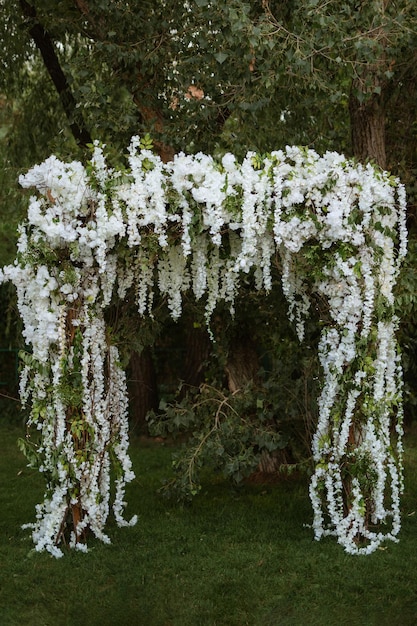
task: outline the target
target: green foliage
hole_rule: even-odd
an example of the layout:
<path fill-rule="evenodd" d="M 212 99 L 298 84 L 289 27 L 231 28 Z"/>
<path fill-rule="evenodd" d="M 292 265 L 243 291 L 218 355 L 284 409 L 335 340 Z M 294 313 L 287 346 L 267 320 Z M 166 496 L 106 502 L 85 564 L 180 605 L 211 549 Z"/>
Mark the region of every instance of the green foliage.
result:
<path fill-rule="evenodd" d="M 350 151 L 348 102 L 350 93 L 366 100 L 374 95 L 384 95 L 388 128 L 398 117 L 399 95 L 415 83 L 415 66 L 412 62 L 415 46 L 417 17 L 414 3 L 407 0 L 395 3 L 376 2 L 358 6 L 342 2 L 308 1 L 251 3 L 241 0 L 227 2 L 197 1 L 179 6 L 177 2 L 160 0 L 137 7 L 116 2 L 59 3 L 43 0 L 36 3 L 38 19 L 52 37 L 61 63 L 87 127 L 93 135 L 115 148 L 125 146 L 132 134 L 151 132 L 152 136 L 177 150 L 222 152 L 228 149 L 240 155 L 250 149 L 262 152 L 290 143 L 314 145 L 318 150 Z M 31 138 L 31 150 L 42 150 L 46 143 L 54 142 L 62 156 L 68 144 L 68 127 L 58 100 L 32 41 L 18 2 L 12 1 L 5 7 L 0 33 L 3 51 L 0 93 L 5 93 L 31 124 L 20 137 Z M 398 147 L 392 154 L 392 168 L 401 161 L 402 148 L 391 131 L 387 139 Z M 401 115 L 403 137 L 415 121 L 410 115 Z"/>
<path fill-rule="evenodd" d="M 318 332 L 315 318 L 308 323 L 305 342 L 301 346 L 286 315 L 286 304 L 279 283 L 275 283 L 271 294 L 256 294 L 251 289 L 251 282 L 248 278 L 247 285 L 241 285 L 241 292 L 236 303 L 236 315 L 233 319 L 222 307 L 214 314 L 212 325 L 215 341 L 211 355 L 205 369 L 206 382 L 198 389 L 192 388 L 184 394 L 185 388 L 181 386 L 175 396 L 163 395 L 159 412 L 151 412 L 148 417 L 150 432 L 155 436 L 180 438 L 184 444 L 173 460 L 173 478 L 166 477 L 164 493 L 178 499 L 188 499 L 200 491 L 201 478 L 210 467 L 236 484 L 256 471 L 261 460 L 271 458 L 274 472 L 291 472 L 294 468 L 305 470 L 310 468 L 310 444 L 317 417 L 318 375 L 317 346 Z M 255 378 L 233 393 L 227 387 L 224 373 L 235 350 L 241 345 L 245 346 L 248 336 L 257 348 L 257 372 Z"/>
<path fill-rule="evenodd" d="M 156 436 L 166 436 L 183 432 L 192 434 L 180 453 L 173 459 L 173 469 L 177 476 L 174 480 L 167 482 L 164 489 L 167 495 L 187 499 L 197 494 L 201 488 L 200 477 L 203 466 L 211 467 L 236 484 L 255 471 L 263 455 L 284 448 L 288 442 L 288 434 L 279 431 L 275 420 L 274 406 L 269 398 L 257 396 L 257 392 L 250 388 L 233 394 L 203 384 L 200 390 L 190 394 L 180 404 L 160 406 L 164 413 L 162 418 L 151 413 L 148 417 L 150 432 Z"/>
<path fill-rule="evenodd" d="M 66 354 L 62 357 L 60 366 L 61 372 L 60 384 L 57 391 L 61 400 L 65 406 L 74 409 L 81 409 L 83 402 L 83 389 L 81 367 L 81 358 L 83 353 L 82 348 L 82 331 L 78 327 L 75 332 L 72 347 L 71 354 Z"/>
<path fill-rule="evenodd" d="M 28 462 L 28 467 L 35 469 L 38 469 L 40 465 L 40 458 L 38 449 L 40 444 L 35 442 L 28 437 L 25 438 L 19 437 L 17 441 L 17 446 L 19 450 L 24 456 Z"/>
<path fill-rule="evenodd" d="M 150 150 L 152 151 L 154 147 L 152 137 L 147 133 L 140 139 L 139 148 L 142 150 Z"/>

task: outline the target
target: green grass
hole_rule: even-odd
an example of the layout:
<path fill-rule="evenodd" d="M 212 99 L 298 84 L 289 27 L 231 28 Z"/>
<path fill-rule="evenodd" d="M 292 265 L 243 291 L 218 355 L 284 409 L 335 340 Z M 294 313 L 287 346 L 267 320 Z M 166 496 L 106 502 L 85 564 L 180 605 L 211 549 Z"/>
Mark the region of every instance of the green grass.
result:
<path fill-rule="evenodd" d="M 310 529 L 304 526 L 312 521 L 306 479 L 292 479 L 276 485 L 247 485 L 238 492 L 219 480 L 211 480 L 191 506 L 181 507 L 165 502 L 157 492 L 163 478 L 169 475 L 171 449 L 161 444 L 133 441 L 132 456 L 137 476 L 128 493 L 129 513 L 137 512 L 140 518 L 136 528 L 119 529 L 111 522 L 108 530 L 113 542 L 109 547 L 93 540 L 89 554 L 69 553 L 57 560 L 47 554 L 34 553 L 29 535 L 19 526 L 34 519 L 34 505 L 42 499 L 43 485 L 41 477 L 27 468 L 15 445 L 21 429 L 5 424 L 0 429 L 2 452 L 0 459 L 0 626 L 58 626 L 62 625 L 215 626 L 413 625 L 417 624 L 417 494 L 417 434 L 406 437 L 407 486 L 402 502 L 403 524 L 399 544 L 387 543 L 386 547 L 367 557 L 350 557 L 331 539 L 315 542 Z"/>

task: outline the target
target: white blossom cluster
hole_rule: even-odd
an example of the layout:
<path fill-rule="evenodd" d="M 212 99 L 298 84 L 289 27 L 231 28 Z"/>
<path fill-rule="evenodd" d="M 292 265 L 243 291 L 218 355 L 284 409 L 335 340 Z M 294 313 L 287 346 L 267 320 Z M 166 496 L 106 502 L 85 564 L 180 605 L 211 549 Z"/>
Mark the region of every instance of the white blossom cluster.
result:
<path fill-rule="evenodd" d="M 318 423 L 312 446 L 316 467 L 310 486 L 316 539 L 330 532 L 351 553 L 371 552 L 386 538 L 395 539 L 400 529 L 399 496 L 402 486 L 401 443 L 401 367 L 395 340 L 397 321 L 392 311 L 394 286 L 407 246 L 404 187 L 397 180 L 371 166 L 354 165 L 336 152 L 319 156 L 314 151 L 290 146 L 262 158 L 250 152 L 241 164 L 229 153 L 218 163 L 208 156 L 179 154 L 167 165 L 149 150 L 141 150 L 138 136 L 129 146 L 128 169 L 121 172 L 108 168 L 103 149 L 96 143 L 89 167 L 51 157 L 19 179 L 23 187 L 35 187 L 39 194 L 31 197 L 26 225 L 21 225 L 16 264 L 0 270 L 0 280 L 10 280 L 16 285 L 26 341 L 32 350 L 32 364 L 26 364 L 22 374 L 21 397 L 32 402 L 32 420 L 41 428 L 44 469 L 55 474 L 52 490 L 38 510 L 33 536 L 37 547 L 58 554 L 57 539 L 68 507 L 78 502 L 84 514 L 71 543 L 82 550 L 79 535 L 88 528 L 105 541 L 104 526 L 108 513 L 110 482 L 110 448 L 116 456 L 118 471 L 114 509 L 117 521 L 123 524 L 124 484 L 133 477 L 129 456 L 125 379 L 118 365 L 116 348 L 107 344 L 103 312 L 114 297 L 123 298 L 131 287 L 135 290 L 140 315 L 151 315 L 155 292 L 165 297 L 173 318 L 181 316 L 182 294 L 190 288 L 197 299 L 205 298 L 207 322 L 220 299 L 229 303 L 232 312 L 241 274 L 253 271 L 256 289 L 272 289 L 271 264 L 280 257 L 283 289 L 301 340 L 313 293 L 326 303 L 319 353 L 323 374 Z M 70 424 L 71 401 L 62 394 L 64 377 L 75 368 L 78 354 L 80 364 L 84 449 Z M 370 531 L 368 522 L 384 524 L 389 516 L 393 521 L 386 535 Z M 397 451 L 395 455 L 389 426 L 397 419 Z M 80 346 L 73 345 L 77 330 L 83 336 Z"/>
<path fill-rule="evenodd" d="M 135 479 L 128 451 L 128 423 L 127 418 L 128 404 L 125 373 L 120 367 L 117 347 L 107 345 L 106 330 L 101 308 L 93 312 L 87 303 L 77 311 L 76 326 L 83 329 L 81 346 L 77 346 L 78 356 L 72 344 L 65 356 L 50 350 L 50 368 L 44 366 L 36 371 L 31 391 L 34 406 L 42 400 L 46 400 L 45 411 L 42 417 L 32 410 L 31 423 L 41 431 L 42 437 L 38 452 L 44 460 L 38 469 L 47 477 L 48 487 L 44 502 L 36 506 L 36 523 L 24 525 L 31 529 L 36 550 L 46 550 L 59 558 L 63 553 L 58 544 L 63 541 L 66 521 L 75 507 L 81 512 L 79 521 L 66 540 L 70 547 L 85 551 L 87 547 L 83 540 L 83 531 L 90 530 L 98 538 L 107 543 L 111 540 L 104 531 L 110 508 L 110 489 L 111 453 L 116 464 L 115 492 L 112 511 L 119 526 L 134 525 L 137 519 L 134 515 L 129 522 L 123 518 L 125 484 Z M 82 405 L 81 412 L 66 404 L 60 390 L 66 368 L 63 364 L 63 356 L 67 359 L 72 372 L 81 377 Z M 80 358 L 79 371 L 73 369 L 76 356 Z M 46 390 L 52 387 L 53 392 L 49 398 Z M 22 398 L 25 392 L 22 388 Z"/>

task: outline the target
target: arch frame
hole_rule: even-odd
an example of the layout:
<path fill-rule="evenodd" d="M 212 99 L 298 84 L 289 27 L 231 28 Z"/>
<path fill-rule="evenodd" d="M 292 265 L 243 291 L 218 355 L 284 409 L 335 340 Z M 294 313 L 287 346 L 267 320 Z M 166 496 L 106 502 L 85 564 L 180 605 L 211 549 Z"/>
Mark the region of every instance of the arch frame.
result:
<path fill-rule="evenodd" d="M 255 289 L 272 289 L 271 262 L 279 254 L 282 266 L 282 283 L 290 317 L 302 342 L 313 293 L 326 303 L 319 352 L 322 377 L 318 422 L 312 445 L 315 466 L 309 490 L 313 508 L 313 528 L 315 539 L 332 534 L 349 554 L 369 554 L 387 539 L 396 541 L 401 526 L 399 500 L 403 485 L 402 452 L 402 367 L 395 336 L 399 321 L 395 314 L 394 288 L 407 247 L 405 190 L 400 181 L 370 164 L 364 166 L 333 152 L 320 156 L 312 150 L 291 146 L 264 156 L 249 152 L 241 164 L 229 153 L 218 161 L 209 156 L 178 154 L 167 164 L 133 137 L 128 150 L 128 166 L 122 170 L 109 167 L 104 147 L 95 142 L 90 163 L 65 163 L 52 156 L 20 178 L 21 186 L 37 190 L 30 198 L 27 219 L 20 227 L 16 263 L 0 270 L 0 280 L 15 283 L 28 351 L 23 356 L 20 389 L 22 403 L 30 407 L 29 427 L 40 432 L 40 442 L 25 444 L 47 481 L 44 501 L 36 507 L 36 521 L 29 525 L 36 548 L 62 557 L 62 543 L 86 551 L 86 531 L 109 543 L 105 527 L 110 508 L 110 470 L 115 471 L 114 515 L 119 525 L 135 525 L 136 517 L 124 519 L 124 487 L 135 477 L 129 456 L 126 381 L 114 337 L 106 327 L 104 313 L 114 299 L 124 299 L 133 288 L 139 316 L 151 315 L 155 291 L 164 296 L 172 318 L 181 316 L 182 294 L 191 290 L 196 300 L 204 300 L 207 325 L 218 301 L 228 302 L 232 313 L 241 275 L 253 272 Z"/>

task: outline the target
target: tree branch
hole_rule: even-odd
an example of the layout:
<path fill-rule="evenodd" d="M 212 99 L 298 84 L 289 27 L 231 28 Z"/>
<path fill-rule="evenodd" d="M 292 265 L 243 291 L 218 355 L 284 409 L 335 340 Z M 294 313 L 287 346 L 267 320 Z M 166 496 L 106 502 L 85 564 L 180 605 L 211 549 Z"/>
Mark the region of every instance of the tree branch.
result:
<path fill-rule="evenodd" d="M 24 18 L 26 19 L 29 33 L 41 54 L 46 69 L 53 82 L 60 99 L 72 133 L 77 144 L 82 147 L 86 147 L 87 144 L 92 143 L 91 135 L 86 127 L 80 111 L 77 110 L 77 103 L 73 95 L 69 84 L 63 71 L 52 40 L 49 34 L 42 25 L 38 21 L 35 7 L 31 5 L 25 0 L 20 0 L 20 4 Z"/>

